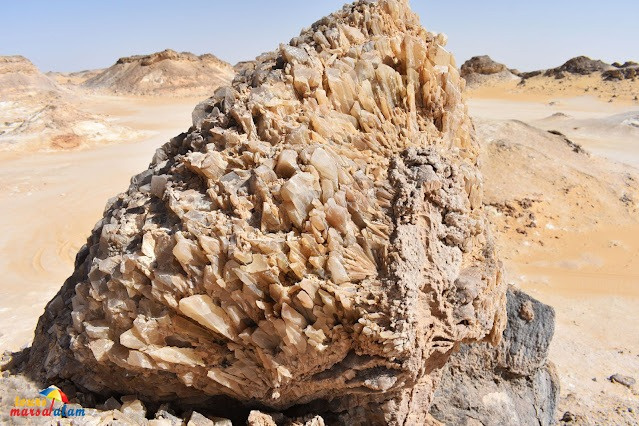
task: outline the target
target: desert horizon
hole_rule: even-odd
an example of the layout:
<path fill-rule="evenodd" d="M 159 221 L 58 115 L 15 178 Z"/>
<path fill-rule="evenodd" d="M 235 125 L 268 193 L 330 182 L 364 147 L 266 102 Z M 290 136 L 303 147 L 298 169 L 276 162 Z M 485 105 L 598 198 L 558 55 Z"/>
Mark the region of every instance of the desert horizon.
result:
<path fill-rule="evenodd" d="M 628 425 L 639 424 L 639 123 L 639 59 L 612 49 L 613 63 L 589 57 L 585 43 L 553 68 L 516 69 L 495 61 L 480 47 L 466 62 L 456 63 L 453 33 L 432 33 L 405 0 L 355 2 L 314 23 L 295 21 L 300 34 L 249 60 L 230 64 L 214 50 L 198 55 L 170 47 L 113 57 L 108 68 L 43 73 L 25 54 L 0 56 L 0 180 L 2 301 L 0 305 L 0 346 L 4 354 L 0 420 L 6 424 L 261 425 L 403 424 L 408 425 Z M 45 418 L 21 412 L 20 399 L 42 398 L 59 412 Z M 67 400 L 48 396 L 53 385 Z"/>

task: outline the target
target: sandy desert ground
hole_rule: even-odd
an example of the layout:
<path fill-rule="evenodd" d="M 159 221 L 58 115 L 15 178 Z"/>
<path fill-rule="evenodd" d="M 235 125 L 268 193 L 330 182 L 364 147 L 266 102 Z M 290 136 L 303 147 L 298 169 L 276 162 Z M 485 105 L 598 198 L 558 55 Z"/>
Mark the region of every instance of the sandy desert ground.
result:
<path fill-rule="evenodd" d="M 509 207 L 495 210 L 493 220 L 502 254 L 505 259 L 509 281 L 556 309 L 557 317 L 556 331 L 549 357 L 557 366 L 561 381 L 560 419 L 565 410 L 578 414 L 583 424 L 637 424 L 638 392 L 606 380 L 610 375 L 620 372 L 635 377 L 639 376 L 639 335 L 636 331 L 639 320 L 639 218 L 637 198 L 639 157 L 639 129 L 629 123 L 639 116 L 637 103 L 609 103 L 585 96 L 564 98 L 551 94 L 544 99 L 534 100 L 524 94 L 518 98 L 510 94 L 499 98 L 493 93 L 471 94 L 470 110 L 475 119 L 479 137 L 484 140 L 485 162 L 502 161 L 506 164 L 483 164 L 488 203 L 504 203 Z M 543 141 L 551 141 L 544 130 L 557 130 L 592 154 L 561 154 Z"/>
<path fill-rule="evenodd" d="M 84 243 L 93 226 L 101 216 L 107 200 L 127 188 L 130 177 L 146 168 L 156 148 L 190 126 L 192 108 L 201 98 L 162 99 L 97 96 L 85 103 L 87 109 L 116 118 L 117 123 L 145 132 L 149 137 L 81 150 L 50 152 L 0 152 L 0 208 L 3 212 L 0 223 L 5 232 L 0 243 L 3 255 L 0 262 L 3 273 L 0 348 L 13 351 L 30 342 L 35 324 L 45 304 L 55 294 L 66 277 L 71 274 L 75 254 Z"/>
<path fill-rule="evenodd" d="M 470 91 L 468 104 L 480 138 L 484 141 L 484 170 L 486 190 L 502 255 L 506 262 L 509 280 L 557 310 L 557 327 L 550 358 L 558 366 L 562 387 L 559 415 L 568 410 L 584 418 L 603 419 L 615 412 L 620 422 L 638 417 L 638 392 L 608 381 L 608 375 L 620 373 L 639 378 L 639 227 L 639 104 L 630 98 L 607 102 L 610 98 L 550 87 L 546 93 L 491 89 Z M 126 189 L 129 177 L 146 168 L 156 148 L 190 126 L 192 109 L 201 98 L 130 97 L 93 94 L 78 102 L 84 111 L 110 117 L 112 123 L 135 130 L 132 139 L 113 144 L 52 152 L 0 152 L 0 225 L 5 231 L 0 238 L 2 280 L 0 311 L 0 348 L 13 351 L 29 344 L 38 316 L 73 268 L 74 257 L 102 212 L 107 199 Z M 576 153 L 561 137 L 546 131 L 557 130 L 591 154 Z"/>

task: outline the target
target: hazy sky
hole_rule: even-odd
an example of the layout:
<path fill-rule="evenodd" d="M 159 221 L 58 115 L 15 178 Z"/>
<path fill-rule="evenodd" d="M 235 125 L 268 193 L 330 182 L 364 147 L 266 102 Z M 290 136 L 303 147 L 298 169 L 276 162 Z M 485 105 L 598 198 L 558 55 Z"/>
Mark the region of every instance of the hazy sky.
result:
<path fill-rule="evenodd" d="M 200 0 L 167 1 L 161 0 L 111 0 L 107 1 L 73 0 L 0 0 L 0 55 L 19 54 L 27 57 L 43 71 L 76 71 L 110 66 L 118 57 L 155 52 L 168 48 L 200 54 L 209 52 L 232 63 L 253 58 L 261 52 L 274 49 L 281 42 L 287 41 L 316 20 L 342 6 L 343 0 L 294 1 L 290 0 L 244 0 L 228 1 Z M 458 65 L 473 55 L 487 54 L 513 68 L 528 70 L 558 66 L 573 56 L 586 55 L 609 62 L 639 59 L 639 0 L 540 0 L 524 1 L 502 0 L 467 1 L 449 0 L 412 0 L 412 7 L 420 16 L 423 24 L 428 30 L 446 33 L 449 37 L 448 48 L 456 55 Z"/>

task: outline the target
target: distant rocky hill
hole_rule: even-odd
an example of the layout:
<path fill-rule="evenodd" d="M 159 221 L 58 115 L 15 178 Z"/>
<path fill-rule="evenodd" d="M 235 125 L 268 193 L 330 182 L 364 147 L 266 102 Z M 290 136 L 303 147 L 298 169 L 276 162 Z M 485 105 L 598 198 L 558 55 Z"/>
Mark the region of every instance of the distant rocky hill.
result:
<path fill-rule="evenodd" d="M 537 70 L 519 74 L 524 79 L 542 75 L 546 77 L 554 77 L 558 79 L 564 78 L 567 74 L 580 75 L 588 75 L 599 72 L 603 72 L 614 68 L 614 67 L 600 60 L 594 60 L 585 56 L 579 56 L 570 59 L 560 66 L 544 70 Z"/>
<path fill-rule="evenodd" d="M 586 76 L 594 74 L 601 74 L 602 79 L 609 80 L 631 78 L 636 76 L 639 65 L 635 62 L 631 61 L 627 61 L 623 64 L 617 63 L 609 64 L 600 60 L 592 59 L 586 56 L 579 56 L 570 59 L 560 66 L 553 68 L 522 73 L 519 75 L 525 79 L 535 77 L 541 75 L 558 79 L 562 79 L 569 75 L 578 76 Z"/>
<path fill-rule="evenodd" d="M 538 76 L 553 77 L 560 79 L 568 75 L 585 76 L 597 73 L 601 73 L 602 78 L 609 80 L 629 78 L 634 78 L 639 72 L 639 64 L 633 61 L 627 61 L 622 64 L 618 62 L 610 64 L 584 56 L 575 57 L 570 59 L 563 64 L 554 68 L 537 70 L 526 72 L 520 72 L 514 69 L 510 69 L 505 65 L 495 61 L 487 55 L 473 57 L 465 62 L 460 69 L 460 73 L 466 80 L 484 82 L 489 80 L 482 81 L 477 79 L 478 76 L 503 76 L 505 73 L 526 79 Z"/>
<path fill-rule="evenodd" d="M 626 61 L 623 65 L 616 62 L 611 65 L 615 68 L 607 70 L 602 73 L 602 77 L 606 80 L 612 81 L 613 80 L 620 80 L 629 79 L 633 80 L 637 77 L 639 77 L 639 63 L 632 61 Z"/>
<path fill-rule="evenodd" d="M 473 87 L 504 81 L 517 80 L 518 78 L 515 74 L 504 65 L 495 61 L 487 55 L 473 57 L 464 63 L 461 67 L 460 74 L 466 81 L 468 86 Z"/>
<path fill-rule="evenodd" d="M 584 56 L 579 56 L 569 60 L 559 67 L 554 69 L 548 70 L 547 73 L 560 72 L 569 72 L 575 74 L 589 75 L 595 72 L 602 72 L 613 68 L 612 66 L 600 60 L 594 60 Z"/>
<path fill-rule="evenodd" d="M 208 95 L 221 85 L 227 84 L 232 80 L 234 73 L 233 67 L 229 64 L 210 54 L 206 54 L 198 56 L 187 52 L 179 53 L 169 49 L 160 52 L 146 55 L 139 55 L 121 58 L 113 65 L 86 81 L 82 86 L 92 89 L 102 89 L 121 94 L 150 95 L 171 95 L 176 96 L 199 95 Z"/>
<path fill-rule="evenodd" d="M 103 116 L 87 112 L 78 106 L 78 98 L 74 93 L 44 74 L 29 60 L 21 56 L 0 56 L 0 132 L 0 151 L 21 149 L 32 150 L 52 150 L 76 148 L 93 143 L 101 143 L 121 140 L 124 136 L 135 134 L 129 129 L 111 122 Z"/>
<path fill-rule="evenodd" d="M 482 56 L 477 56 L 473 57 L 464 63 L 461 67 L 461 75 L 465 77 L 472 74 L 476 74 L 489 75 L 508 70 L 506 66 L 493 60 L 487 55 Z"/>
<path fill-rule="evenodd" d="M 89 79 L 94 77 L 104 71 L 104 69 L 96 69 L 92 70 L 87 70 L 72 72 L 47 72 L 46 75 L 55 81 L 59 84 L 67 86 L 74 86 L 82 84 Z"/>
<path fill-rule="evenodd" d="M 524 93 L 544 99 L 552 99 L 557 96 L 570 97 L 589 95 L 610 102 L 618 101 L 629 102 L 639 102 L 639 83 L 637 79 L 639 72 L 639 64 L 633 61 L 617 62 L 610 64 L 600 60 L 582 56 L 574 57 L 557 67 L 524 72 L 509 68 L 505 65 L 495 61 L 488 56 L 476 56 L 465 62 L 460 69 L 460 75 L 466 80 L 467 88 L 471 90 L 475 96 L 494 96 L 499 93 L 509 94 Z M 483 89 L 489 90 L 482 90 L 482 95 L 477 91 Z"/>
<path fill-rule="evenodd" d="M 60 89 L 54 81 L 42 73 L 36 66 L 23 56 L 0 56 L 0 100 L 5 100 L 17 96 L 24 96 L 45 91 L 55 93 Z"/>

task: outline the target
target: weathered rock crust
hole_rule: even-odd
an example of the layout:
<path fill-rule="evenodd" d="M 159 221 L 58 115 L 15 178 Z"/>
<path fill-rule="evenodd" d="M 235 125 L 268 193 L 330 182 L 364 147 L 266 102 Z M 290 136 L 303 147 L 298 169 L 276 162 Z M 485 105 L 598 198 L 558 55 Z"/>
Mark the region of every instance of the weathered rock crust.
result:
<path fill-rule="evenodd" d="M 275 52 L 268 52 L 193 112 L 194 126 L 159 149 L 148 169 L 132 179 L 128 191 L 110 200 L 100 222 L 77 257 L 75 270 L 40 318 L 27 370 L 47 383 L 69 380 L 82 389 L 101 394 L 134 393 L 146 400 L 210 404 L 214 398 L 227 398 L 248 407 L 289 408 L 333 416 L 348 424 L 422 424 L 445 362 L 460 342 L 498 342 L 505 325 L 505 290 L 482 205 L 482 182 L 477 166 L 478 147 L 461 93 L 463 86 L 451 55 L 444 48 L 445 38 L 425 31 L 404 0 L 382 0 L 376 3 L 358 2 L 318 22 Z"/>

